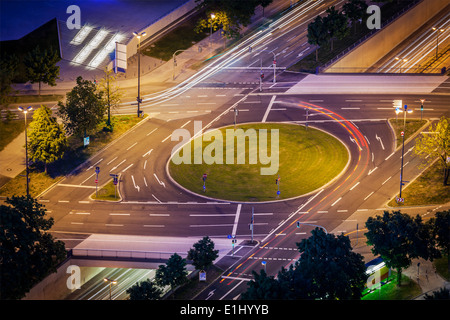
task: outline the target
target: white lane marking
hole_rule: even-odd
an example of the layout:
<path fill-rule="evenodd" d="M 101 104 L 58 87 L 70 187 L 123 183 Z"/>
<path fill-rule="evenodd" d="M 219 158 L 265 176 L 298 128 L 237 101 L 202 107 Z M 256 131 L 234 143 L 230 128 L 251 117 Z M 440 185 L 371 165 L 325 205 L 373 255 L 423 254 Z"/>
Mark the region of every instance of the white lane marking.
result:
<path fill-rule="evenodd" d="M 275 100 L 276 96 L 277 95 L 273 95 L 271 99 L 264 115 L 262 120 L 263 124 L 265 122 L 267 118 L 271 108 Z"/>
<path fill-rule="evenodd" d="M 232 232 L 232 236 L 235 236 L 237 228 L 239 218 L 241 210 L 242 204 L 238 204 L 235 218 Z"/>

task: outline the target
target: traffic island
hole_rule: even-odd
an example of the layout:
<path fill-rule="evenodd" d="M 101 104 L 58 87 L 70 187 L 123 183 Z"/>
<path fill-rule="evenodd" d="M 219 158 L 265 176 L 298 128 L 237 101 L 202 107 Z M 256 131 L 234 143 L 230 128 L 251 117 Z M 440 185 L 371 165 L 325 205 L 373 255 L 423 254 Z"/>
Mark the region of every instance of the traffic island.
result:
<path fill-rule="evenodd" d="M 187 191 L 209 198 L 240 202 L 262 202 L 283 200 L 300 197 L 313 192 L 334 180 L 346 169 L 350 159 L 348 150 L 344 144 L 335 137 L 321 130 L 294 124 L 278 123 L 251 123 L 215 129 L 193 139 L 173 151 L 167 167 L 168 172 L 174 182 Z"/>

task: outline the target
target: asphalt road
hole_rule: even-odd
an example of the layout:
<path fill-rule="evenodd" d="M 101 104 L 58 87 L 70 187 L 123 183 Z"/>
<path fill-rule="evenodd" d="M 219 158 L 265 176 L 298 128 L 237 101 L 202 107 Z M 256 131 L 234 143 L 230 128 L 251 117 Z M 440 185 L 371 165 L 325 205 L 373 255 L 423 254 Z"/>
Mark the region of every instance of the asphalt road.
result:
<path fill-rule="evenodd" d="M 288 94 L 287 90 L 305 76 L 282 73 L 282 69 L 277 69 L 277 85 L 273 85 L 273 51 L 276 55 L 276 68 L 283 68 L 293 63 L 300 54 L 306 54 L 315 48 L 307 48 L 305 31 L 308 22 L 332 3 L 339 5 L 343 2 L 307 1 L 304 7 L 272 25 L 269 29 L 251 35 L 238 46 L 216 59 L 188 80 L 162 93 L 144 96 L 143 110 L 150 116 L 137 126 L 99 152 L 62 181 L 40 196 L 39 201 L 45 204 L 56 222 L 51 231 L 61 239 L 70 238 L 70 246 L 75 246 L 78 241 L 93 233 L 164 236 L 197 238 L 204 235 L 214 238 L 224 238 L 233 234 L 239 242 L 234 252 L 218 262 L 227 270 L 222 278 L 201 294 L 197 299 L 232 299 L 237 297 L 251 277 L 251 270 L 261 270 L 261 261 L 267 261 L 266 267 L 269 274 L 275 275 L 282 266 L 287 266 L 298 258 L 295 243 L 307 237 L 314 226 L 324 227 L 328 232 L 354 232 L 358 224 L 362 226 L 368 214 L 383 210 L 384 204 L 398 192 L 401 150 L 394 147 L 394 137 L 386 119 L 395 117 L 391 100 L 400 99 L 413 109 L 416 118 L 421 99 L 426 99 L 424 117 L 435 121 L 443 114 L 450 115 L 448 95 L 378 94 L 312 95 Z M 186 192 L 175 185 L 167 174 L 166 165 L 173 147 L 179 142 L 171 141 L 171 135 L 176 129 L 183 128 L 193 133 L 195 120 L 201 121 L 204 130 L 233 124 L 235 106 L 240 111 L 236 122 L 290 122 L 322 129 L 336 136 L 347 146 L 351 157 L 348 167 L 336 180 L 312 194 L 287 201 L 268 203 L 237 203 L 206 198 Z M 100 167 L 98 186 L 108 183 L 111 173 L 120 174 L 120 192 L 123 201 L 115 203 L 90 200 L 89 196 L 95 192 L 95 166 Z M 415 142 L 405 142 L 404 180 L 411 180 L 422 171 L 418 168 L 421 161 L 412 151 Z M 258 244 L 249 245 L 252 207 L 255 213 L 254 237 Z M 130 101 L 122 105 L 119 112 L 135 112 L 136 108 Z M 264 68 L 265 77 L 262 92 L 259 86 L 260 65 Z M 300 228 L 295 227 L 297 220 L 303 224 Z M 346 225 L 346 230 L 338 230 L 342 225 Z"/>

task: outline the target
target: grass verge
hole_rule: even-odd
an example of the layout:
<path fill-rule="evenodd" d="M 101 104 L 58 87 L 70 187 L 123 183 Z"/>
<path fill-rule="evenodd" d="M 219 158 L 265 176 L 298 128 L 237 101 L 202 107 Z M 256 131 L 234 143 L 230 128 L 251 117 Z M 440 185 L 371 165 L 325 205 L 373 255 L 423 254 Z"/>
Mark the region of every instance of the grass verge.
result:
<path fill-rule="evenodd" d="M 113 182 L 112 180 L 102 187 L 98 189 L 98 192 L 93 194 L 91 197 L 92 199 L 97 200 L 117 201 L 121 200 L 120 199 L 119 195 L 117 190 L 116 192 L 116 187 Z"/>
<path fill-rule="evenodd" d="M 428 168 L 415 180 L 404 188 L 402 192 L 402 198 L 404 198 L 404 204 L 398 204 L 393 198 L 388 204 L 388 206 L 395 207 L 440 204 L 446 203 L 450 201 L 450 186 L 443 185 L 443 176 L 442 167 L 438 160 Z"/>
<path fill-rule="evenodd" d="M 401 287 L 397 286 L 396 278 L 397 278 L 396 272 L 392 272 L 390 279 L 395 279 L 380 287 L 382 289 L 376 289 L 370 293 L 362 297 L 362 300 L 409 300 L 417 296 L 422 293 L 420 286 L 415 282 L 408 277 L 402 274 L 402 282 Z"/>
<path fill-rule="evenodd" d="M 427 123 L 427 120 L 413 119 L 406 119 L 405 123 L 401 116 L 397 119 L 389 119 L 389 122 L 393 129 L 395 133 L 396 141 L 396 148 L 402 145 L 402 139 L 401 132 L 404 131 L 405 133 L 405 140 L 406 140 L 419 130 L 419 129 Z"/>
<path fill-rule="evenodd" d="M 95 133 L 90 135 L 90 146 L 84 147 L 80 137 L 69 137 L 69 146 L 63 158 L 49 165 L 47 173 L 43 172 L 43 165 L 38 163 L 30 165 L 30 195 L 35 197 L 47 188 L 64 177 L 81 164 L 108 144 L 131 128 L 143 119 L 132 115 L 112 116 L 111 118 L 113 128 L 112 132 L 102 130 L 106 123 L 99 124 Z M 0 196 L 10 197 L 14 195 L 26 195 L 26 185 L 25 170 L 22 173 L 9 181 L 0 188 Z"/>
<path fill-rule="evenodd" d="M 302 126 L 289 124 L 268 123 L 264 124 L 253 124 L 239 125 L 236 129 L 243 129 L 246 134 L 254 129 L 259 142 L 260 138 L 258 134 L 260 129 L 267 129 L 267 150 L 259 150 L 257 142 L 250 150 L 248 140 L 245 144 L 245 151 L 244 164 L 237 164 L 237 146 L 234 147 L 234 162 L 227 165 L 226 156 L 226 151 L 232 147 L 226 145 L 226 129 L 233 129 L 233 126 L 212 131 L 223 137 L 223 146 L 219 141 L 217 149 L 223 152 L 223 164 L 206 164 L 204 160 L 199 164 L 194 164 L 195 149 L 196 141 L 201 141 L 202 137 L 198 138 L 190 143 L 191 157 L 190 164 L 182 163 L 177 165 L 171 160 L 169 164 L 169 171 L 174 180 L 187 189 L 199 194 L 226 200 L 256 202 L 292 198 L 316 190 L 337 176 L 345 167 L 349 158 L 347 150 L 344 145 L 335 138 L 325 132 L 311 128 L 306 129 Z M 278 154 L 271 141 L 271 130 L 279 129 L 279 141 Z M 205 155 L 205 148 L 210 151 L 216 140 L 211 140 L 214 142 L 203 141 L 201 154 Z M 270 162 L 262 165 L 260 154 L 267 151 L 270 155 Z M 276 174 L 262 175 L 260 169 L 271 167 L 275 169 Z M 256 164 L 249 164 L 249 153 L 257 156 Z M 203 191 L 203 183 L 202 178 L 204 173 L 207 173 L 206 192 Z M 280 176 L 280 195 L 277 196 L 278 187 L 275 180 Z M 276 158 L 280 162 L 276 173 Z"/>

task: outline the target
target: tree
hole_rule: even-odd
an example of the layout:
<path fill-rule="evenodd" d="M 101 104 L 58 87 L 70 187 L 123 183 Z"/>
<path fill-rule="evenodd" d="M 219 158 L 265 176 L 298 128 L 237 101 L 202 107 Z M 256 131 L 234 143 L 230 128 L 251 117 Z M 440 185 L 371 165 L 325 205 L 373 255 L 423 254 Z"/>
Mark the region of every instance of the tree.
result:
<path fill-rule="evenodd" d="M 426 293 L 424 297 L 425 300 L 449 300 L 450 298 L 450 290 L 444 287 L 443 287 L 438 290 L 434 291 L 430 294 Z"/>
<path fill-rule="evenodd" d="M 185 259 L 181 258 L 177 253 L 174 253 L 169 259 L 165 265 L 160 265 L 156 272 L 155 276 L 155 280 L 158 285 L 162 287 L 169 285 L 172 290 L 177 286 L 183 284 L 187 279 L 186 263 Z"/>
<path fill-rule="evenodd" d="M 328 33 L 328 38 L 331 42 L 331 51 L 333 51 L 333 39 L 342 39 L 347 35 L 349 30 L 346 16 L 337 10 L 336 10 L 334 6 L 330 6 L 326 11 L 328 15 L 323 18 L 323 22 L 326 29 Z"/>
<path fill-rule="evenodd" d="M 158 300 L 160 299 L 162 294 L 162 290 L 156 286 L 155 285 L 150 279 L 147 279 L 147 280 L 139 282 L 134 285 L 128 289 L 127 288 L 126 293 L 130 295 L 130 300 Z"/>
<path fill-rule="evenodd" d="M 259 0 L 258 3 L 263 9 L 263 18 L 265 15 L 265 11 L 264 13 L 265 8 L 273 2 L 273 0 Z"/>
<path fill-rule="evenodd" d="M 363 19 L 366 15 L 367 5 L 365 1 L 361 0 L 349 0 L 349 2 L 345 3 L 342 8 L 345 15 L 352 23 L 354 26 L 354 32 L 356 32 L 356 22 L 357 22 Z"/>
<path fill-rule="evenodd" d="M 17 56 L 13 55 L 6 56 L 2 56 L 0 59 L 0 106 L 8 105 L 12 100 L 10 95 L 13 91 L 11 86 L 12 80 L 16 74 L 19 62 Z"/>
<path fill-rule="evenodd" d="M 309 286 L 307 294 L 312 299 L 342 300 L 347 299 L 360 299 L 362 292 L 367 280 L 366 269 L 365 264 L 361 255 L 352 251 L 349 238 L 343 235 L 336 236 L 332 234 L 327 234 L 320 228 L 315 228 L 309 238 L 303 240 L 297 244 L 299 250 L 301 254 L 298 265 L 296 269 L 300 270 L 302 277 L 308 281 L 303 280 L 301 281 Z"/>
<path fill-rule="evenodd" d="M 209 20 L 212 12 L 217 17 L 222 16 L 223 19 L 217 21 L 221 21 L 224 32 L 228 37 L 235 37 L 239 35 L 240 25 L 247 26 L 251 21 L 251 17 L 253 16 L 256 6 L 257 6 L 266 2 L 262 0 L 248 0 L 244 1 L 226 0 L 196 0 L 198 10 L 204 10 Z M 206 23 L 200 22 L 202 18 L 197 25 L 202 24 L 204 28 Z M 201 28 L 196 28 L 198 33 Z M 207 27 L 211 27 L 209 23 Z M 225 20 L 227 24 L 224 24 Z"/>
<path fill-rule="evenodd" d="M 447 185 L 450 172 L 450 118 L 442 116 L 438 122 L 434 126 L 433 123 L 427 133 L 422 133 L 421 137 L 417 138 L 414 150 L 415 153 L 425 160 L 425 164 L 431 164 L 437 157 L 443 169 L 443 184 Z"/>
<path fill-rule="evenodd" d="M 422 223 L 422 219 L 419 215 L 414 219 L 407 214 L 403 214 L 399 211 L 394 211 L 390 213 L 386 210 L 382 216 L 369 217 L 365 224 L 368 231 L 365 235 L 367 238 L 367 244 L 373 246 L 372 250 L 373 254 L 381 256 L 387 267 L 392 268 L 397 270 L 397 285 L 401 286 L 401 276 L 402 270 L 410 266 L 412 259 L 421 257 L 425 259 L 432 259 L 439 256 L 434 243 L 430 234 L 430 229 Z"/>
<path fill-rule="evenodd" d="M 211 266 L 213 262 L 218 256 L 218 250 L 214 250 L 214 242 L 207 236 L 203 237 L 203 238 L 193 245 L 194 247 L 188 251 L 187 259 L 192 260 L 194 267 L 198 270 L 202 270 L 207 268 Z"/>
<path fill-rule="evenodd" d="M 123 95 L 119 90 L 117 83 L 117 79 L 114 74 L 112 69 L 109 70 L 105 67 L 104 73 L 104 77 L 100 79 L 98 84 L 97 89 L 102 95 L 103 104 L 107 107 L 107 114 L 108 116 L 106 124 L 109 129 L 111 126 L 111 109 L 115 109 L 118 106 Z"/>
<path fill-rule="evenodd" d="M 254 280 L 252 280 L 247 283 L 248 287 L 247 291 L 241 295 L 241 300 L 278 300 L 283 298 L 283 289 L 278 281 L 272 276 L 268 276 L 264 270 L 261 270 L 260 274 L 252 270 L 253 277 L 254 275 Z"/>
<path fill-rule="evenodd" d="M 0 205 L 0 299 L 20 299 L 37 283 L 50 273 L 56 271 L 56 265 L 66 258 L 66 254 L 64 243 L 60 241 L 55 241 L 52 235 L 47 232 L 53 225 L 53 218 L 47 219 L 45 207 L 36 200 L 29 196 L 15 196 L 6 199 L 6 205 Z"/>
<path fill-rule="evenodd" d="M 39 82 L 39 96 L 41 91 L 41 83 L 45 83 L 51 86 L 56 86 L 56 79 L 59 79 L 59 66 L 56 66 L 56 64 L 60 59 L 57 53 L 52 49 L 41 50 L 38 45 L 37 47 L 26 55 L 24 59 L 24 64 L 26 68 L 26 72 L 27 76 L 31 83 Z"/>
<path fill-rule="evenodd" d="M 28 146 L 30 154 L 32 160 L 44 162 L 45 166 L 45 171 L 47 174 L 47 164 L 51 163 L 63 157 L 67 144 L 67 139 L 64 131 L 61 125 L 57 123 L 56 118 L 52 116 L 52 112 L 47 106 L 42 106 L 33 113 L 33 120 L 30 125 L 28 139 Z"/>
<path fill-rule="evenodd" d="M 434 218 L 430 219 L 427 223 L 431 225 L 432 232 L 436 240 L 436 246 L 442 250 L 445 255 L 450 255 L 450 239 L 449 235 L 450 225 L 450 210 L 445 210 L 447 211 L 437 212 Z"/>
<path fill-rule="evenodd" d="M 58 102 L 59 109 L 58 114 L 63 120 L 65 129 L 68 133 L 86 137 L 88 132 L 94 130 L 103 119 L 106 109 L 106 107 L 102 98 L 102 93 L 96 91 L 96 85 L 91 81 L 85 80 L 80 76 L 76 80 L 77 84 L 70 92 L 66 94 L 66 104 Z"/>
<path fill-rule="evenodd" d="M 325 27 L 323 19 L 321 16 L 317 16 L 314 21 L 309 24 L 307 30 L 307 34 L 308 42 L 309 44 L 318 46 L 316 49 L 316 62 L 318 62 L 318 47 L 322 46 L 323 44 L 327 42 L 328 33 Z"/>

